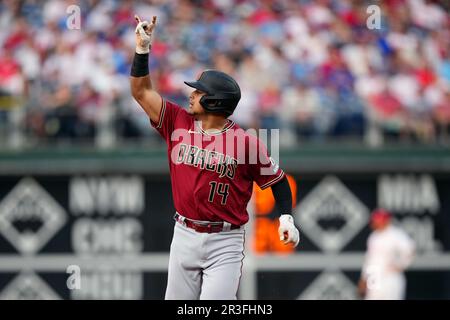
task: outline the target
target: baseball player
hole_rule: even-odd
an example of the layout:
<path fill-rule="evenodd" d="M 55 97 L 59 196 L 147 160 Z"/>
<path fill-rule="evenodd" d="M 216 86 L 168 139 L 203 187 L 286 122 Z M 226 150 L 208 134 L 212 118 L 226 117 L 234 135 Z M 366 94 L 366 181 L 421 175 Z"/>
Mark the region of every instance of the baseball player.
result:
<path fill-rule="evenodd" d="M 359 290 L 361 295 L 368 300 L 403 300 L 405 296 L 406 280 L 403 272 L 409 266 L 412 261 L 415 249 L 413 241 L 403 230 L 391 224 L 391 214 L 387 211 L 383 209 L 377 209 L 372 213 L 370 224 L 373 231 L 369 237 L 367 243 L 367 251 L 362 271 L 362 275 L 359 284 Z"/>
<path fill-rule="evenodd" d="M 234 112 L 241 96 L 239 85 L 231 76 L 216 70 L 205 70 L 196 82 L 184 82 L 194 89 L 189 98 L 189 106 L 187 110 L 161 97 L 153 88 L 149 74 L 148 63 L 151 41 L 157 18 L 153 17 L 152 22 L 142 21 L 136 15 L 136 50 L 132 66 L 130 81 L 132 95 L 149 116 L 151 124 L 167 142 L 168 154 L 176 221 L 170 251 L 166 299 L 236 299 L 244 254 L 244 225 L 249 219 L 246 208 L 251 196 L 254 181 L 263 189 L 271 187 L 279 209 L 282 214 L 279 218 L 279 230 L 280 241 L 297 245 L 299 241 L 299 232 L 294 224 L 292 214 L 292 196 L 285 174 L 271 158 L 258 138 L 248 134 L 227 118 Z M 258 151 L 257 161 L 250 161 L 252 149 Z M 236 156 L 244 150 L 244 156 Z"/>

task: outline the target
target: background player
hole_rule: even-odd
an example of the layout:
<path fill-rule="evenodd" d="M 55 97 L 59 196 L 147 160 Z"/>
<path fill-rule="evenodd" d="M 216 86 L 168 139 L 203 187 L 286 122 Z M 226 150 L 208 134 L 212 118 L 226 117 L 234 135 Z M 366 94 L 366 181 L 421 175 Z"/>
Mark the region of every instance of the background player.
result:
<path fill-rule="evenodd" d="M 271 186 L 281 214 L 279 232 L 280 240 L 287 244 L 297 245 L 299 241 L 299 233 L 295 226 L 291 215 L 292 205 L 291 191 L 283 170 L 268 156 L 267 151 L 258 138 L 247 134 L 228 118 L 233 112 L 241 97 L 240 88 L 234 79 L 225 73 L 214 70 L 205 70 L 197 81 L 185 83 L 195 89 L 190 95 L 188 111 L 162 98 L 152 87 L 148 67 L 148 58 L 151 45 L 151 36 L 156 24 L 156 16 L 151 23 L 143 22 L 136 16 L 138 24 L 136 28 L 136 51 L 131 72 L 130 82 L 132 95 L 149 116 L 151 123 L 167 142 L 174 204 L 176 209 L 174 235 L 171 243 L 166 299 L 236 299 L 241 273 L 245 236 L 243 226 L 248 220 L 247 205 L 252 193 L 253 180 L 263 189 Z M 252 163 L 235 159 L 237 148 L 243 147 L 245 152 L 245 160 L 255 145 L 263 160 Z M 218 142 L 211 148 L 211 141 L 232 142 L 232 148 L 218 148 Z M 181 141 L 173 137 L 174 132 L 182 132 L 189 137 Z M 264 173 L 264 169 L 269 169 L 270 174 Z"/>
<path fill-rule="evenodd" d="M 392 215 L 384 209 L 377 209 L 372 212 L 370 226 L 374 230 L 369 237 L 367 243 L 367 251 L 359 284 L 360 295 L 369 300 L 401 300 L 405 298 L 406 280 L 403 272 L 411 263 L 414 255 L 415 247 L 412 239 L 402 230 L 391 223 Z"/>

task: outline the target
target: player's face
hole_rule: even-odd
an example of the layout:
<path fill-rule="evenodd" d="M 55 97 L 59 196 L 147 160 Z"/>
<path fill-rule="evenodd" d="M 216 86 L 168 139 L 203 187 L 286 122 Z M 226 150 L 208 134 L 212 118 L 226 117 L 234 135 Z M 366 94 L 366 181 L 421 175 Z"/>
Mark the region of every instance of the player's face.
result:
<path fill-rule="evenodd" d="M 197 115 L 204 114 L 205 112 L 204 108 L 201 106 L 200 101 L 201 97 L 207 94 L 198 90 L 194 90 L 190 95 L 189 100 L 189 106 L 188 111 L 190 114 Z"/>

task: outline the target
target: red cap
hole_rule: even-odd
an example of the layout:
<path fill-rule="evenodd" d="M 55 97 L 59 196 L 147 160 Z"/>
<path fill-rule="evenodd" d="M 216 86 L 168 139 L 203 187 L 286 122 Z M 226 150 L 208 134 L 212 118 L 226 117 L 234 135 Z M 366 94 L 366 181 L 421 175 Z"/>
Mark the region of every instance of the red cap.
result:
<path fill-rule="evenodd" d="M 372 213 L 371 218 L 371 222 L 378 221 L 383 222 L 388 221 L 390 220 L 392 216 L 391 213 L 386 210 L 381 208 L 376 208 Z"/>

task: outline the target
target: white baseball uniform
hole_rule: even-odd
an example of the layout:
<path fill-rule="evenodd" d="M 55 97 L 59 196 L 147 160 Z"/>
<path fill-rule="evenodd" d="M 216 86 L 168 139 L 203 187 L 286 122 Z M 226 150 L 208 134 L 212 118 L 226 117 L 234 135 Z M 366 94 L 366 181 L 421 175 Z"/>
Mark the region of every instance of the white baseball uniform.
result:
<path fill-rule="evenodd" d="M 363 276 L 366 280 L 367 288 L 365 299 L 370 300 L 401 300 L 405 298 L 406 281 L 403 271 L 409 266 L 412 261 L 415 249 L 414 241 L 401 229 L 392 225 L 388 225 L 385 229 L 374 231 L 369 237 L 367 243 L 367 250 L 363 267 Z"/>

